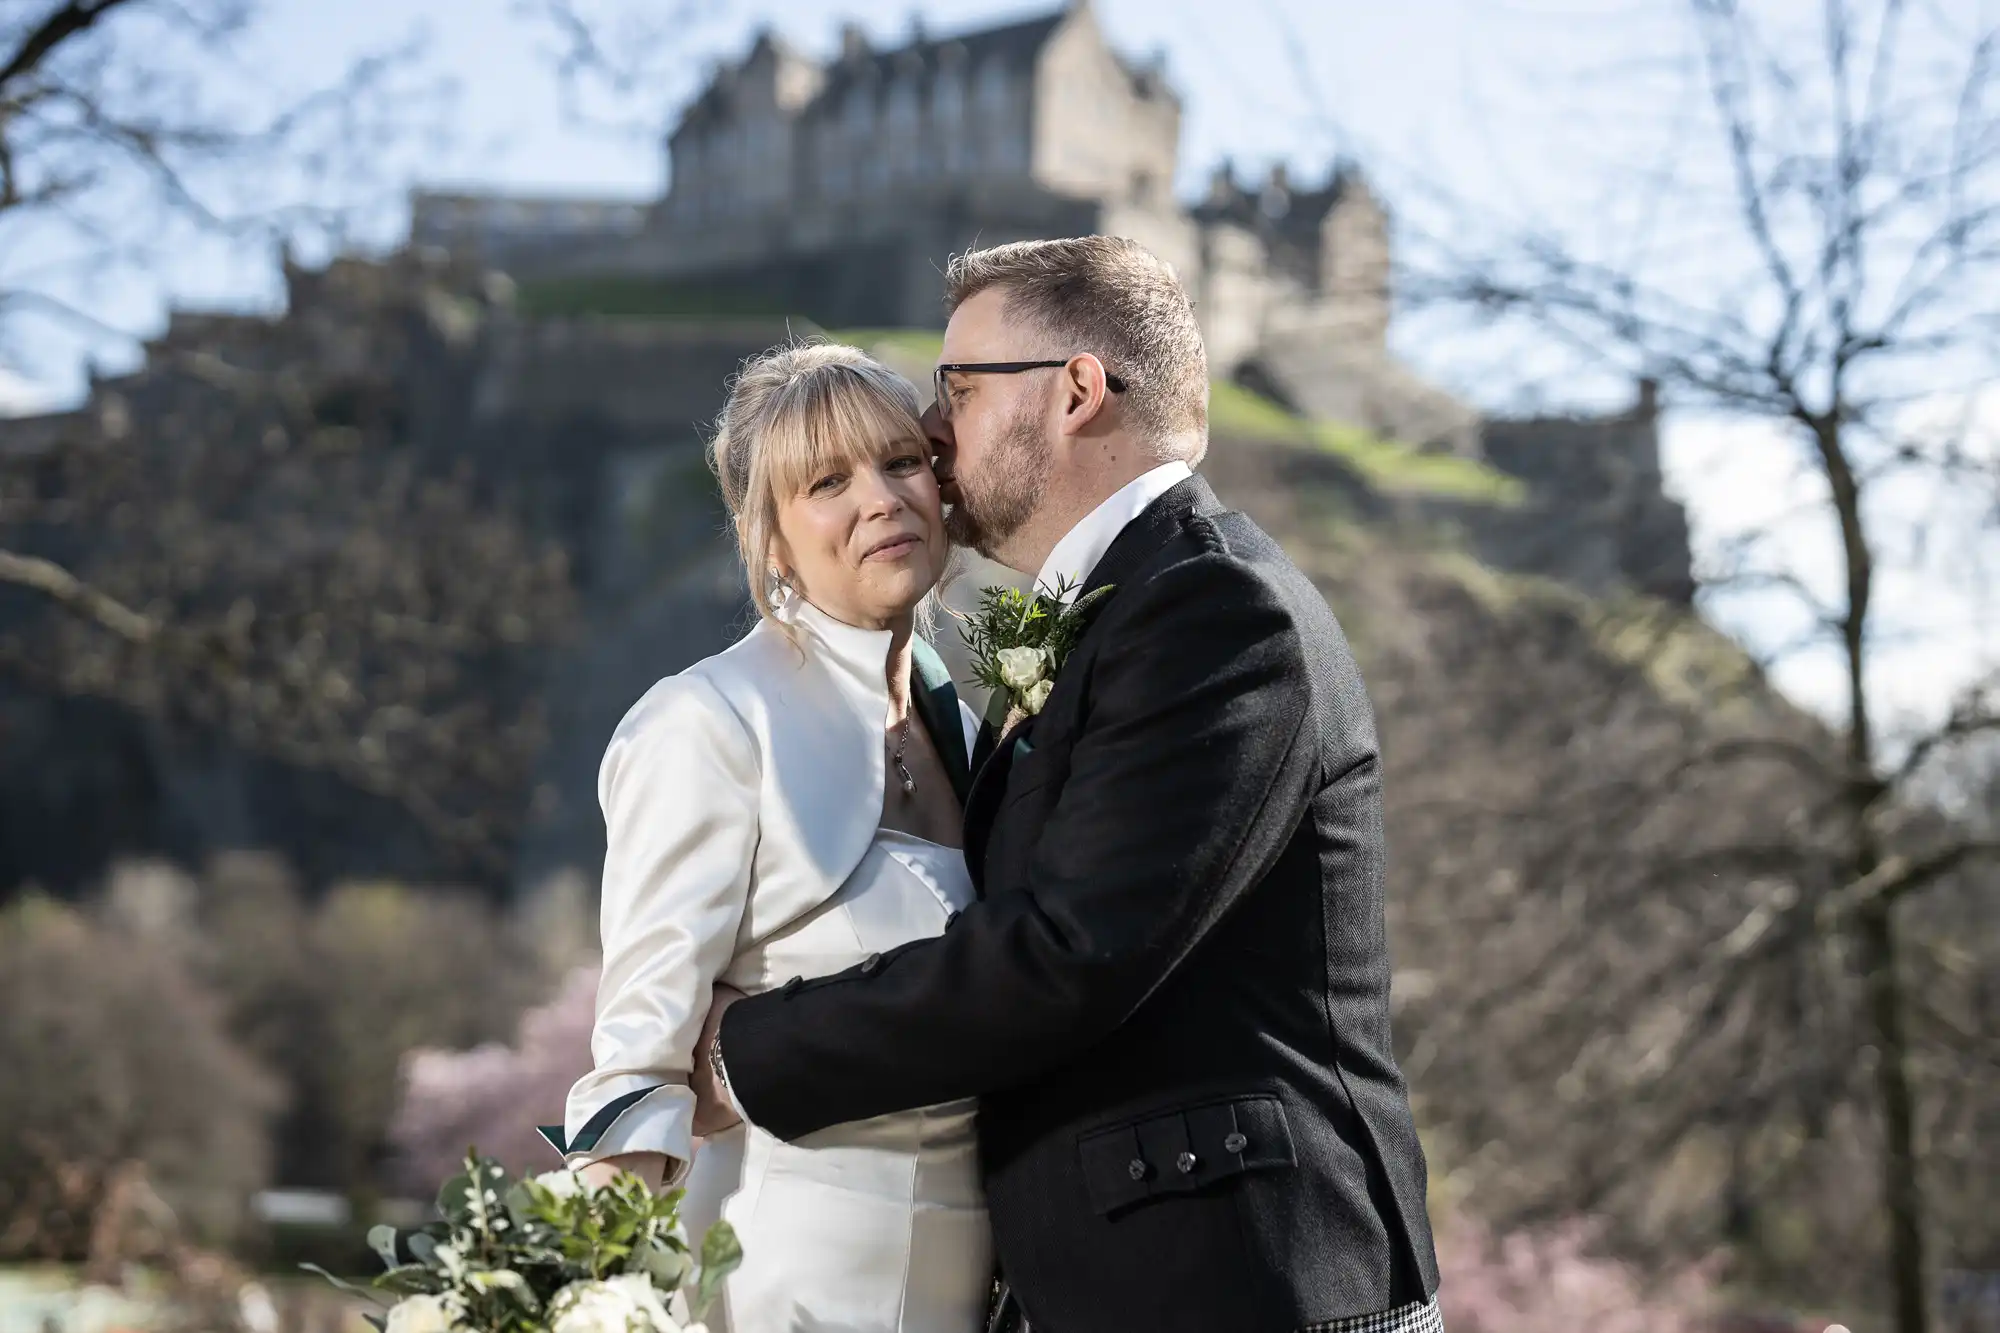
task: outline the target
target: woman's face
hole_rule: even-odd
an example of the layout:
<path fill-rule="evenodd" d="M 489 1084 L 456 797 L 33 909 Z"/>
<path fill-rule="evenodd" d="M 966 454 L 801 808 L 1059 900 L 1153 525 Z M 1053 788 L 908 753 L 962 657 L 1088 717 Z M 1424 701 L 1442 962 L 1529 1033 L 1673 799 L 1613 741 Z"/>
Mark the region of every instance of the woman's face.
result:
<path fill-rule="evenodd" d="M 812 477 L 794 494 L 779 497 L 774 562 L 796 590 L 834 619 L 862 628 L 886 628 L 909 613 L 942 576 L 947 555 L 938 485 L 929 460 L 930 447 L 913 428 L 909 435 L 833 465 Z"/>

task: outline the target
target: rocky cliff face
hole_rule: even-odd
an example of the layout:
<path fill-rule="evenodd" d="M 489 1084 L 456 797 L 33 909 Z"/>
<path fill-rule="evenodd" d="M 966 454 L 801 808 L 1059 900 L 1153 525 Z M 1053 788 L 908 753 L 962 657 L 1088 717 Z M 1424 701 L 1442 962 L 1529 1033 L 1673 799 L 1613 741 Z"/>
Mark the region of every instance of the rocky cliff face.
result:
<path fill-rule="evenodd" d="M 526 891 L 561 876 L 594 881 L 603 841 L 594 788 L 598 756 L 618 717 L 653 681 L 727 645 L 748 623 L 741 577 L 702 455 L 703 430 L 720 406 L 725 381 L 747 355 L 810 329 L 773 320 L 530 318 L 513 309 L 504 281 L 412 259 L 291 275 L 291 307 L 280 321 L 220 317 L 180 318 L 133 381 L 99 386 L 88 412 L 147 400 L 146 384 L 188 373 L 205 351 L 232 365 L 309 354 L 314 364 L 263 366 L 310 383 L 363 377 L 395 410 L 399 447 L 471 465 L 569 551 L 581 619 L 575 633 L 540 665 L 549 739 L 511 814 L 521 828 L 508 881 Z M 1306 561 L 1383 535 L 1605 596 L 1634 590 L 1684 605 L 1690 593 L 1684 519 L 1660 491 L 1652 418 L 1487 425 L 1484 463 L 1455 451 L 1428 454 L 1301 418 L 1232 386 L 1219 386 L 1207 473 L 1223 497 L 1264 521 Z M 464 872 L 441 862 L 383 803 L 210 738 L 168 734 L 109 705 L 51 697 L 11 684 L 0 704 L 7 739 L 0 767 L 8 830 L 0 840 L 0 883 L 83 881 L 114 850 L 164 850 L 186 857 L 241 844 L 282 849 L 320 880 L 362 872 L 425 879 Z M 923 384 L 937 335 L 879 333 L 861 338 Z M 51 421 L 0 422 L 0 453 L 47 449 Z M 958 596 L 1005 572 L 987 568 L 960 582 Z M 1328 584 L 1329 601 L 1345 616 L 1340 587 Z"/>

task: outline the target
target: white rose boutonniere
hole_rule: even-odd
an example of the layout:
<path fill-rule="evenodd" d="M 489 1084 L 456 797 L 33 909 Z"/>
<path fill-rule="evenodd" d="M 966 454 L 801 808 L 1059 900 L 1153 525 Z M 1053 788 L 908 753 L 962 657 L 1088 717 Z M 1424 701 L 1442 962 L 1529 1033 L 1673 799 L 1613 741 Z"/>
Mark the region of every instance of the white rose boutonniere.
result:
<path fill-rule="evenodd" d="M 1089 609 L 1113 589 L 1104 586 L 1072 602 L 1066 600 L 1073 585 L 1065 581 L 1053 590 L 1042 588 L 1031 593 L 1008 587 L 983 589 L 977 610 L 964 618 L 959 630 L 969 650 L 975 679 L 991 693 L 987 718 L 1004 732 L 1020 718 L 1039 714 L 1046 705 L 1065 660 L 1087 624 Z"/>
<path fill-rule="evenodd" d="M 1039 647 L 1020 646 L 1000 649 L 995 654 L 1002 682 L 1011 689 L 1025 691 L 1045 680 L 1045 651 Z"/>

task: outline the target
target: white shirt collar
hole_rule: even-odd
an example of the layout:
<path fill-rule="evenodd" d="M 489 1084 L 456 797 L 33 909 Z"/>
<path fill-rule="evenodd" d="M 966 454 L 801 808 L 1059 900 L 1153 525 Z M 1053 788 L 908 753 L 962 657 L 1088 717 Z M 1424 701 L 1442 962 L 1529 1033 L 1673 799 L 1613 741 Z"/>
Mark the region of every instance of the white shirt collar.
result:
<path fill-rule="evenodd" d="M 1123 529 L 1163 494 L 1194 474 L 1186 463 L 1176 460 L 1156 467 L 1123 486 L 1077 523 L 1053 548 L 1037 575 L 1036 588 L 1050 593 L 1065 579 L 1074 585 L 1068 594 L 1073 597 Z"/>

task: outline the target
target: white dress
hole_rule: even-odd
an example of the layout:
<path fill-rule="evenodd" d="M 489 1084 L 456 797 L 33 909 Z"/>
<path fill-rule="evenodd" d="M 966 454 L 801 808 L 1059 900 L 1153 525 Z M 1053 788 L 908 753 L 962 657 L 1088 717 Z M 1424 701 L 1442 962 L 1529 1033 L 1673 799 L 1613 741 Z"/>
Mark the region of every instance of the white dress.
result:
<path fill-rule="evenodd" d="M 718 1213 L 735 1228 L 744 1247 L 745 1263 L 727 1283 L 721 1313 L 710 1312 L 712 1329 L 750 1333 L 977 1333 L 984 1318 L 992 1270 L 991 1242 L 976 1156 L 974 1101 L 966 1100 L 828 1128 L 790 1144 L 743 1126 L 700 1143 L 688 1178 L 681 1213 L 695 1242 Z M 942 933 L 948 917 L 975 897 L 961 852 L 895 830 L 879 829 L 867 852 L 833 897 L 733 959 L 721 979 L 750 994 L 778 987 L 794 976 L 815 977 L 842 971 L 896 945 Z"/>

